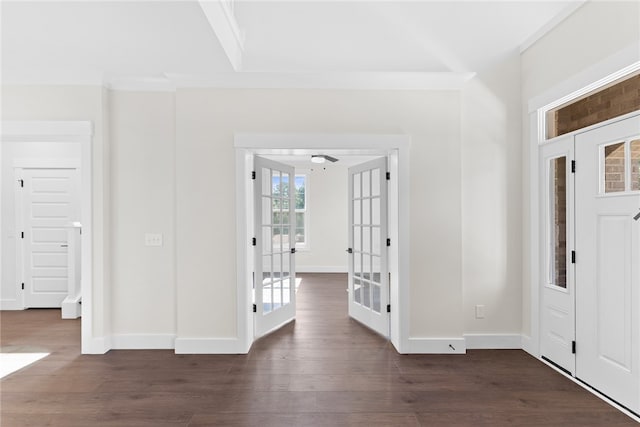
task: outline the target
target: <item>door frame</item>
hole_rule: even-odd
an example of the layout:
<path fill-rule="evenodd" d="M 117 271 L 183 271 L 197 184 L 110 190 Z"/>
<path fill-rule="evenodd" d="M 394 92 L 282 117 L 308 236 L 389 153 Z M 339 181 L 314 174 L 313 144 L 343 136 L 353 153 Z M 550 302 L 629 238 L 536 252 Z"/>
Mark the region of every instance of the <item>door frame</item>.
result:
<path fill-rule="evenodd" d="M 399 353 L 409 352 L 409 323 L 410 245 L 409 236 L 410 155 L 411 136 L 399 134 L 382 135 L 378 134 L 331 134 L 317 133 L 303 134 L 241 133 L 234 136 L 236 164 L 236 286 L 238 351 L 245 353 L 249 351 L 254 340 L 252 301 L 251 294 L 254 258 L 251 242 L 253 235 L 253 188 L 251 176 L 254 155 L 265 154 L 304 153 L 314 151 L 341 151 L 347 154 L 366 154 L 386 156 L 391 177 L 389 191 L 389 236 L 392 242 L 389 252 L 389 268 L 391 276 L 390 302 L 391 306 L 390 327 L 390 340 Z"/>
<path fill-rule="evenodd" d="M 93 229 L 93 186 L 92 142 L 94 133 L 92 122 L 87 121 L 2 121 L 1 142 L 22 143 L 36 142 L 49 144 L 64 143 L 78 143 L 80 148 L 80 162 L 78 166 L 80 173 L 80 218 L 82 224 L 81 251 L 81 290 L 83 303 L 81 309 L 81 354 L 101 354 L 108 350 L 101 339 L 95 337 L 93 329 L 93 244 L 94 240 Z M 54 167 L 61 164 L 51 160 L 23 159 L 14 159 L 14 167 L 46 167 Z M 103 307 L 104 301 L 98 301 L 99 307 Z M 6 254 L 7 248 L 2 247 L 2 253 Z M 102 181 L 99 176 L 98 182 Z"/>

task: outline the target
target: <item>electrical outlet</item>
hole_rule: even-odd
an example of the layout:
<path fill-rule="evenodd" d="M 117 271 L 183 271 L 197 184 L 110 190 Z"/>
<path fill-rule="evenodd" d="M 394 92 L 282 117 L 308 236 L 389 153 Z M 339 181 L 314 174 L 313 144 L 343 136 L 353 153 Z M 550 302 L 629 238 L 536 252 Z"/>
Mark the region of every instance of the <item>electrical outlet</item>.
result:
<path fill-rule="evenodd" d="M 162 246 L 163 244 L 163 235 L 158 233 L 146 233 L 145 236 L 145 246 Z"/>
<path fill-rule="evenodd" d="M 483 305 L 476 305 L 475 308 L 475 315 L 476 319 L 481 319 L 485 318 L 485 306 Z"/>

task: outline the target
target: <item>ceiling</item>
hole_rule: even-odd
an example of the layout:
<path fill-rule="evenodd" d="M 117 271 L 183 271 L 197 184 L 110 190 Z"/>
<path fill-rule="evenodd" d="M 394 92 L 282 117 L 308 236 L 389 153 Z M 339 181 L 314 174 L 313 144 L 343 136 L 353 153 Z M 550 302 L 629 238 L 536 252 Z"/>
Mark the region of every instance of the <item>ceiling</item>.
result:
<path fill-rule="evenodd" d="M 55 1 L 35 2 L 22 0 L 0 2 L 1 23 L 2 81 L 6 84 L 103 84 L 108 85 L 145 84 L 171 87 L 177 83 L 200 82 L 229 87 L 332 86 L 338 87 L 381 86 L 395 88 L 434 86 L 446 88 L 463 82 L 505 56 L 523 49 L 579 7 L 585 1 L 388 1 L 234 1 L 232 9 L 217 1 Z"/>

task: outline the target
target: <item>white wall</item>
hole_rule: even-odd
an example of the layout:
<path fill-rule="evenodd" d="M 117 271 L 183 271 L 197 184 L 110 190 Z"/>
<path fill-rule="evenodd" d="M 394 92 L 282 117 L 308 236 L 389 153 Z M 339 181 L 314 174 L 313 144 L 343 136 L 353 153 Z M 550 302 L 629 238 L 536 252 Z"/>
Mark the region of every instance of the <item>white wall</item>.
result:
<path fill-rule="evenodd" d="M 219 242 L 235 242 L 235 211 L 229 208 L 219 209 L 234 200 L 234 186 L 219 184 L 234 180 L 233 132 L 366 133 L 405 133 L 412 136 L 411 159 L 411 278 L 410 335 L 416 337 L 461 337 L 463 332 L 461 275 L 460 184 L 460 96 L 458 92 L 398 91 L 270 90 L 243 90 L 186 89 L 178 91 L 176 100 L 177 116 L 176 168 L 177 176 L 177 239 L 178 337 L 235 337 L 235 249 Z"/>
<path fill-rule="evenodd" d="M 348 247 L 348 208 L 347 199 L 348 181 L 347 168 L 338 164 L 328 164 L 324 165 L 313 166 L 313 170 L 306 170 L 308 177 L 308 231 L 309 247 L 296 252 L 296 270 L 304 272 L 346 272 L 348 267 L 347 263 L 348 259 L 345 251 Z"/>
<path fill-rule="evenodd" d="M 521 195 L 520 166 L 521 162 L 520 71 L 519 53 L 515 52 L 494 67 L 480 73 L 464 87 L 462 94 L 462 187 L 463 291 L 465 332 L 471 334 L 520 334 L 522 302 L 521 289 Z M 476 319 L 475 305 L 484 305 L 486 318 Z"/>
<path fill-rule="evenodd" d="M 523 229 L 523 334 L 531 335 L 531 285 L 532 267 L 530 261 L 530 249 L 532 244 L 529 234 L 531 226 L 530 213 L 530 144 L 536 143 L 530 140 L 528 101 L 577 78 L 583 72 L 627 47 L 632 47 L 630 51 L 635 52 L 635 61 L 640 60 L 640 51 L 637 47 L 640 39 L 640 3 L 636 2 L 588 2 L 522 54 L 522 136 L 523 145 L 522 154 L 522 171 Z M 594 82 L 607 75 L 595 77 Z M 569 94 L 565 92 L 558 97 Z"/>
<path fill-rule="evenodd" d="M 155 334 L 174 335 L 176 327 L 175 310 L 175 171 L 174 164 L 175 136 L 175 111 L 174 94 L 168 92 L 148 93 L 111 91 L 109 105 L 110 119 L 111 159 L 112 177 L 111 186 L 112 250 L 112 277 L 111 298 L 115 302 L 112 308 L 112 328 L 114 347 L 127 347 L 131 339 L 122 343 L 122 336 L 132 334 L 142 335 Z M 145 246 L 145 233 L 160 233 L 163 237 L 163 245 L 158 247 Z M 202 184 L 198 190 L 203 190 Z"/>
<path fill-rule="evenodd" d="M 92 143 L 93 173 L 92 189 L 93 193 L 93 283 L 94 300 L 93 311 L 94 322 L 92 326 L 93 336 L 104 337 L 110 335 L 110 298 L 107 291 L 110 279 L 109 218 L 109 188 L 110 182 L 109 159 L 108 114 L 105 110 L 108 102 L 106 89 L 96 86 L 2 86 L 2 120 L 11 121 L 29 120 L 34 121 L 60 120 L 71 121 L 91 121 L 94 126 L 94 135 Z M 4 266 L 5 250 L 2 254 Z M 3 201 L 3 211 L 5 206 Z"/>

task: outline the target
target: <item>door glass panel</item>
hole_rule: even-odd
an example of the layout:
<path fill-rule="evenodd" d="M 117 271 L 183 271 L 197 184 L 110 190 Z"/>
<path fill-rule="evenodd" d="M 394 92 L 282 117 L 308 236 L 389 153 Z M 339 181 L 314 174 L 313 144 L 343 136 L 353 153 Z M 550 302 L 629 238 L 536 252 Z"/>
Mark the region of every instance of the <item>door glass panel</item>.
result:
<path fill-rule="evenodd" d="M 631 141 L 630 145 L 631 161 L 631 191 L 640 191 L 640 139 Z"/>
<path fill-rule="evenodd" d="M 372 201 L 372 224 L 375 225 L 380 225 L 380 218 L 381 214 L 380 209 L 380 199 L 378 198 L 373 198 Z"/>
<path fill-rule="evenodd" d="M 371 306 L 371 300 L 370 296 L 371 290 L 371 286 L 369 282 L 367 281 L 362 281 L 363 285 L 362 290 L 363 294 L 362 305 L 368 308 L 372 307 Z"/>
<path fill-rule="evenodd" d="M 271 195 L 271 170 L 268 168 L 262 168 L 262 195 L 269 196 Z"/>
<path fill-rule="evenodd" d="M 380 299 L 380 286 L 375 284 L 372 284 L 372 298 L 373 302 L 372 307 L 373 311 L 380 313 L 380 308 L 381 304 Z"/>
<path fill-rule="evenodd" d="M 362 202 L 362 223 L 365 224 L 370 224 L 371 217 L 370 212 L 370 199 L 363 199 Z"/>
<path fill-rule="evenodd" d="M 370 171 L 365 171 L 363 172 L 362 173 L 362 197 L 370 197 L 371 192 L 370 179 Z"/>
<path fill-rule="evenodd" d="M 357 303 L 361 304 L 362 299 L 361 296 L 362 291 L 361 288 L 361 283 L 359 279 L 355 279 L 353 280 L 354 284 L 353 286 L 354 290 L 354 299 Z"/>
<path fill-rule="evenodd" d="M 284 253 L 282 259 L 282 275 L 285 279 L 286 278 L 290 276 L 290 255 L 286 253 Z"/>
<path fill-rule="evenodd" d="M 604 147 L 603 154 L 604 152 L 604 192 L 609 193 L 625 191 L 625 142 L 613 144 Z"/>
<path fill-rule="evenodd" d="M 381 253 L 380 249 L 381 247 L 380 232 L 380 228 L 376 227 L 372 227 L 372 254 L 376 255 L 380 255 Z"/>
<path fill-rule="evenodd" d="M 370 228 L 368 227 L 362 227 L 362 251 L 367 253 L 371 253 L 371 241 Z"/>
<path fill-rule="evenodd" d="M 563 288 L 567 287 L 566 276 L 567 265 L 566 261 L 567 255 L 567 203 L 566 158 L 565 156 L 550 160 L 549 176 L 550 186 L 550 204 L 549 220 L 550 228 L 549 251 L 550 255 L 549 260 L 550 265 L 549 272 L 549 277 L 550 283 Z"/>
<path fill-rule="evenodd" d="M 272 285 L 270 284 L 264 284 L 263 287 L 263 311 L 265 314 L 270 312 L 273 310 Z"/>
<path fill-rule="evenodd" d="M 372 178 L 371 176 L 372 184 L 372 196 L 379 196 L 380 194 L 380 169 L 373 169 L 372 172 Z"/>
<path fill-rule="evenodd" d="M 362 260 L 361 256 L 363 256 L 359 253 L 355 253 L 353 254 L 354 264 L 354 276 L 358 278 L 362 277 Z"/>
<path fill-rule="evenodd" d="M 353 224 L 361 224 L 361 201 L 359 200 L 354 200 L 353 203 Z"/>
<path fill-rule="evenodd" d="M 283 305 L 285 305 L 289 303 L 291 299 L 291 287 L 290 289 L 291 280 L 287 277 L 282 283 L 282 290 L 283 292 L 282 297 L 282 301 Z"/>
<path fill-rule="evenodd" d="M 354 238 L 353 239 L 353 246 L 354 244 L 353 250 L 356 251 L 360 251 L 362 250 L 361 241 L 361 227 L 357 226 L 354 226 L 353 229 Z"/>
<path fill-rule="evenodd" d="M 262 200 L 262 224 L 264 225 L 268 225 L 272 223 L 272 212 L 270 207 L 271 203 L 271 201 L 270 197 L 263 197 Z"/>
<path fill-rule="evenodd" d="M 262 240 L 263 254 L 270 254 L 272 251 L 272 232 L 271 227 L 267 226 L 262 228 Z"/>
<path fill-rule="evenodd" d="M 353 175 L 353 197 L 356 198 L 360 198 L 361 196 L 361 175 L 358 173 Z"/>
<path fill-rule="evenodd" d="M 363 278 L 368 280 L 370 279 L 371 263 L 371 259 L 370 255 L 364 254 L 362 254 L 362 264 L 363 272 L 362 276 Z"/>
<path fill-rule="evenodd" d="M 372 271 L 371 281 L 376 283 L 379 284 L 381 283 L 381 258 L 377 256 L 372 256 L 371 259 L 372 264 L 371 273 Z"/>

